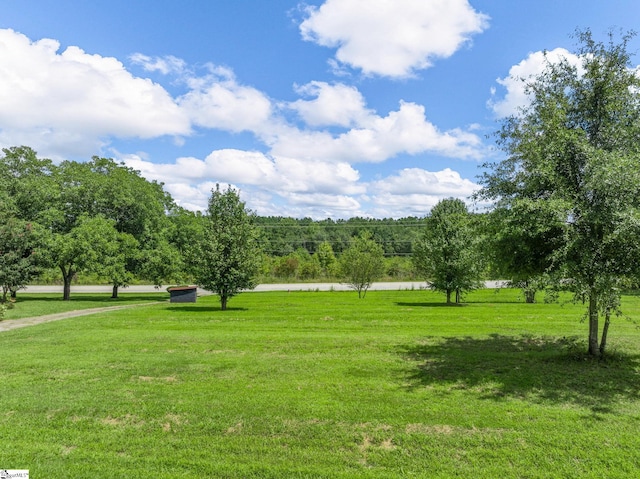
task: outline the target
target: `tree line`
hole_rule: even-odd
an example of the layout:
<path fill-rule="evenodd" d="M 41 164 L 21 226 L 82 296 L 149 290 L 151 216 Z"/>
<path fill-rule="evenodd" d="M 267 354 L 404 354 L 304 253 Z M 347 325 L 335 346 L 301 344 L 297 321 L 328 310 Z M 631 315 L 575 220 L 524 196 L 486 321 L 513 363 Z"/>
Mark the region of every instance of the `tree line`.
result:
<path fill-rule="evenodd" d="M 220 246 L 224 234 L 227 252 L 234 247 L 255 260 L 250 270 L 253 278 L 269 278 L 273 280 L 343 280 L 356 262 L 354 246 L 360 255 L 375 252 L 375 267 L 370 265 L 373 276 L 367 282 L 384 277 L 401 279 L 422 277 L 411 257 L 412 247 L 429 227 L 430 218 L 324 220 L 320 221 L 279 217 L 260 217 L 247 210 L 234 189 L 213 189 L 206 213 L 192 212 L 179 207 L 159 182 L 145 180 L 139 172 L 108 158 L 94 157 L 86 162 L 63 161 L 58 166 L 48 159 L 40 158 L 30 146 L 3 148 L 0 160 L 0 210 L 3 220 L 0 230 L 0 279 L 3 300 L 44 273 L 57 276 L 63 284 L 63 299 L 70 299 L 72 281 L 79 275 L 91 275 L 112 284 L 114 297 L 133 281 L 143 281 L 158 285 L 202 280 L 203 259 Z"/>
<path fill-rule="evenodd" d="M 304 248 L 309 254 L 315 254 L 323 243 L 329 243 L 335 253 L 341 253 L 349 247 L 353 238 L 359 236 L 363 231 L 368 231 L 376 242 L 381 245 L 386 256 L 411 256 L 412 245 L 420 230 L 425 225 L 424 218 L 410 217 L 395 219 L 390 218 L 382 219 L 356 217 L 345 220 L 340 219 L 336 220 L 328 219 L 317 221 L 310 218 L 296 218 L 268 216 L 270 217 L 256 217 L 256 223 L 263 231 L 263 242 L 265 252 L 275 256 L 284 256 Z"/>
<path fill-rule="evenodd" d="M 486 251 L 503 249 L 498 235 L 489 234 L 492 215 L 469 213 L 464 202 L 451 198 L 440 201 L 429 214 L 421 218 L 325 220 L 317 221 L 307 218 L 261 217 L 246 209 L 236 189 L 212 190 L 207 210 L 203 213 L 188 211 L 178 206 L 159 182 L 145 180 L 139 172 L 108 158 L 94 157 L 86 162 L 65 161 L 58 165 L 40 157 L 28 146 L 5 148 L 0 161 L 0 179 L 4 196 L 0 205 L 5 220 L 0 228 L 0 281 L 3 290 L 2 301 L 46 271 L 50 278 L 52 271 L 63 284 L 63 299 L 70 299 L 72 281 L 79 275 L 91 275 L 112 285 L 112 297 L 116 298 L 120 289 L 138 280 L 157 285 L 195 283 L 219 294 L 224 308 L 230 298 L 241 290 L 253 288 L 258 280 L 293 281 L 341 281 L 351 285 L 363 297 L 372 283 L 380 278 L 425 280 L 434 289 L 445 293 L 447 302 L 461 302 L 464 293 L 481 285 L 481 280 L 493 275 L 508 277 L 514 271 L 519 275 L 521 264 L 504 265 L 500 254 L 490 255 Z"/>

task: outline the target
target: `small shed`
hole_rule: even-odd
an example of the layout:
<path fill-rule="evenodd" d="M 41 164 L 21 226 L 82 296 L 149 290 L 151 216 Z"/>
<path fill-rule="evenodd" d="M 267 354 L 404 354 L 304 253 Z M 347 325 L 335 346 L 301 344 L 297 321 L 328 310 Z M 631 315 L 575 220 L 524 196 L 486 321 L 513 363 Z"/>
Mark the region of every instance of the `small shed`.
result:
<path fill-rule="evenodd" d="M 195 303 L 197 298 L 197 286 L 180 286 L 178 287 L 174 287 L 168 288 L 170 295 L 170 303 Z"/>

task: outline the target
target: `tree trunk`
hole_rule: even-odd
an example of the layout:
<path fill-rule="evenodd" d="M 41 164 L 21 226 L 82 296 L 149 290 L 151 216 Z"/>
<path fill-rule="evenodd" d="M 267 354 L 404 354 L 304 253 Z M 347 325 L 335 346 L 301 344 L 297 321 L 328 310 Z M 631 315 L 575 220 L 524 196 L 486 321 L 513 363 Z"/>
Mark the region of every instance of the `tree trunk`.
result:
<path fill-rule="evenodd" d="M 451 292 L 453 292 L 449 289 L 447 289 L 446 292 L 446 300 L 447 304 L 451 304 Z"/>
<path fill-rule="evenodd" d="M 118 285 L 114 284 L 113 283 L 112 294 L 111 298 L 113 299 L 117 299 L 118 297 Z"/>
<path fill-rule="evenodd" d="M 598 342 L 598 303 L 597 292 L 592 288 L 589 292 L 589 307 L 588 311 L 589 321 L 588 353 L 593 356 L 599 356 L 600 352 Z"/>
<path fill-rule="evenodd" d="M 10 292 L 10 296 L 11 300 L 15 301 L 17 298 L 17 290 L 15 289 L 11 289 Z"/>
<path fill-rule="evenodd" d="M 8 289 L 5 287 L 3 287 L 2 298 L 2 303 L 6 303 L 7 301 L 7 297 Z"/>
<path fill-rule="evenodd" d="M 228 299 L 226 295 L 220 297 L 221 305 L 221 310 L 223 310 L 223 311 L 227 309 L 227 303 Z"/>
<path fill-rule="evenodd" d="M 455 291 L 455 300 L 456 304 L 459 304 L 461 301 L 461 296 L 460 291 L 461 290 L 457 289 Z"/>
<path fill-rule="evenodd" d="M 535 297 L 536 291 L 534 290 L 529 289 L 525 289 L 524 293 L 525 295 L 525 299 L 526 303 L 531 304 L 535 303 Z"/>
<path fill-rule="evenodd" d="M 70 301 L 71 282 L 74 272 L 71 267 L 66 271 L 64 267 L 60 266 L 62 272 L 63 280 L 63 301 Z"/>
<path fill-rule="evenodd" d="M 610 323 L 610 310 L 607 308 L 605 315 L 605 321 L 601 338 L 599 350 L 601 355 L 604 355 L 606 347 L 607 337 L 609 327 Z"/>

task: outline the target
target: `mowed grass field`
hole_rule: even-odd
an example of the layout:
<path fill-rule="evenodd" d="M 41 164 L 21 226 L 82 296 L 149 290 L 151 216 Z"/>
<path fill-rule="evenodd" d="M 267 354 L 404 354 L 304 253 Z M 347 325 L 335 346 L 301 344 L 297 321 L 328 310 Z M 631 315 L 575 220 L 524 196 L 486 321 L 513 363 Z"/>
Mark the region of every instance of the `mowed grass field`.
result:
<path fill-rule="evenodd" d="M 625 296 L 622 307 L 629 318 L 615 317 L 610 333 L 608 360 L 589 360 L 584 355 L 587 324 L 580 321 L 584 306 L 571 304 L 523 304 L 517 291 L 479 291 L 467 296 L 464 306 L 444 306 L 442 294 L 417 291 L 370 291 L 364 300 L 352 292 L 245 293 L 231 300 L 227 311 L 220 311 L 216 296 L 199 298 L 197 304 L 157 304 L 53 322 L 1 333 L 0 404 L 0 469 L 29 469 L 32 478 L 451 478 L 614 478 L 640 477 L 640 297 Z M 19 308 L 37 304 L 26 295 Z"/>

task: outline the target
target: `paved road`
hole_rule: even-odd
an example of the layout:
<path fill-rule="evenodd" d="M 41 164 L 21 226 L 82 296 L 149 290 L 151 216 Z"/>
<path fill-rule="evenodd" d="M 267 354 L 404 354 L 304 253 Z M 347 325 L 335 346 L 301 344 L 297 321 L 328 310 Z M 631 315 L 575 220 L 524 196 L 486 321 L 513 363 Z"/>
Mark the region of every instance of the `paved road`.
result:
<path fill-rule="evenodd" d="M 350 290 L 349 286 L 339 283 L 298 283 L 294 284 L 262 284 L 257 286 L 253 291 L 259 292 L 268 291 L 327 291 L 331 290 L 340 291 Z M 426 288 L 426 282 L 380 282 L 374 283 L 369 290 L 406 290 Z M 72 287 L 72 293 L 111 293 L 112 287 L 108 285 L 77 285 Z M 156 289 L 153 285 L 137 285 L 119 289 L 124 293 L 139 293 L 162 292 L 166 292 L 166 285 Z M 63 290 L 62 286 L 30 286 L 21 292 L 42 293 L 58 293 L 62 294 Z M 489 281 L 484 284 L 489 288 L 494 288 L 501 287 L 503 282 L 497 281 Z M 207 291 L 199 289 L 199 294 L 207 294 Z"/>

